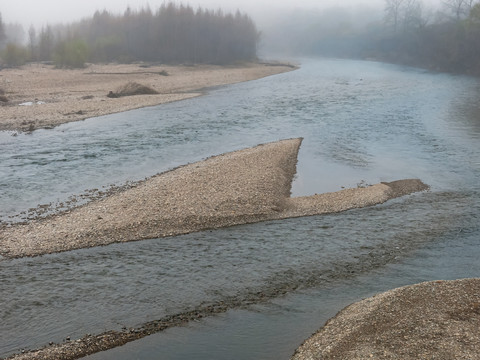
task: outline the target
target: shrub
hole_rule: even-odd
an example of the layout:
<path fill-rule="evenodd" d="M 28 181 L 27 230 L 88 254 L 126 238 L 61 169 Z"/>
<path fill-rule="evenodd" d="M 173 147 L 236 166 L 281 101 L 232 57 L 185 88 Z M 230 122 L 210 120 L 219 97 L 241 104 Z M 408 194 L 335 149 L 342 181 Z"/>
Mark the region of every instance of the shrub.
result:
<path fill-rule="evenodd" d="M 58 44 L 54 53 L 54 62 L 56 67 L 79 68 L 84 68 L 88 57 L 88 47 L 85 41 L 78 39 L 70 40 L 64 41 Z"/>
<path fill-rule="evenodd" d="M 27 62 L 28 56 L 28 52 L 26 48 L 12 43 L 8 43 L 6 47 L 2 52 L 2 57 L 4 61 L 7 66 L 19 66 L 23 65 Z"/>

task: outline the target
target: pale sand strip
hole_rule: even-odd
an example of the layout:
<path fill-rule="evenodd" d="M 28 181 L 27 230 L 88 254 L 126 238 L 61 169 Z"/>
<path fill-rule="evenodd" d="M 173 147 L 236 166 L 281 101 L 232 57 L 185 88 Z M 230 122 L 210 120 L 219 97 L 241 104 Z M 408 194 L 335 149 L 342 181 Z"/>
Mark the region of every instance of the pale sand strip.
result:
<path fill-rule="evenodd" d="M 6 103 L 0 102 L 0 130 L 11 130 L 30 131 L 35 129 L 52 127 L 60 124 L 113 113 L 185 99 L 201 95 L 205 88 L 252 80 L 293 70 L 294 66 L 290 65 L 251 63 L 234 66 L 199 65 L 193 66 L 174 66 L 135 64 L 91 64 L 84 69 L 56 69 L 49 65 L 34 63 L 18 68 L 0 70 L 0 88 L 6 92 L 6 96 L 10 101 Z M 141 95 L 109 99 L 106 94 L 129 82 L 136 82 L 155 89 L 159 95 Z M 19 106 L 20 103 L 33 102 L 33 106 Z"/>
<path fill-rule="evenodd" d="M 340 359 L 344 360 L 363 359 L 397 359 L 406 360 L 429 359 L 480 359 L 480 279 L 464 279 L 452 281 L 436 281 L 423 283 L 391 290 L 348 306 L 327 322 L 325 326 L 304 343 L 295 353 L 291 360 Z"/>
<path fill-rule="evenodd" d="M 428 188 L 421 181 L 412 179 L 388 184 L 384 183 L 365 188 L 349 189 L 333 193 L 290 199 L 291 184 L 296 171 L 297 156 L 302 139 L 289 139 L 217 156 L 155 176 L 130 189 L 115 194 L 102 200 L 94 201 L 69 212 L 30 222 L 0 229 L 0 254 L 6 258 L 30 256 L 122 242 L 183 234 L 203 230 L 262 221 L 335 212 L 382 203 L 392 198 Z"/>

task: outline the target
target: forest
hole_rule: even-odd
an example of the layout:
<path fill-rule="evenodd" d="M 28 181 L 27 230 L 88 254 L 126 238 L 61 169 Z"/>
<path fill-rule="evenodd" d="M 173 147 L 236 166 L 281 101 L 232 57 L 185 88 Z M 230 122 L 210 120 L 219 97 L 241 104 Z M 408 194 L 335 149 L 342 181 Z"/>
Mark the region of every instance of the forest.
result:
<path fill-rule="evenodd" d="M 53 61 L 57 67 L 82 67 L 87 62 L 115 62 L 128 63 L 135 61 L 144 61 L 164 63 L 199 64 L 197 63 L 226 64 L 241 61 L 251 61 L 256 59 L 259 34 L 254 23 L 250 17 L 238 11 L 234 14 L 225 14 L 221 10 L 215 11 L 200 9 L 195 10 L 191 7 L 172 3 L 165 3 L 154 13 L 148 6 L 137 11 L 127 8 L 123 15 L 115 15 L 105 11 L 97 11 L 92 17 L 67 25 L 45 26 L 38 32 L 32 25 L 28 32 L 28 45 L 9 40 L 0 16 L 0 47 L 4 49 L 1 54 L 4 63 L 9 66 L 18 66 L 30 61 Z"/>
<path fill-rule="evenodd" d="M 423 13 L 421 3 L 417 0 L 386 0 L 385 17 L 388 32 L 383 36 L 379 36 L 366 47 L 364 56 L 371 56 L 391 62 L 397 62 L 442 71 L 480 75 L 480 2 L 473 0 L 444 0 L 444 11 L 437 14 L 436 19 L 430 19 Z"/>
<path fill-rule="evenodd" d="M 363 7 L 353 8 L 335 7 L 315 12 L 307 11 L 285 14 L 274 21 L 264 32 L 268 38 L 263 41 L 272 53 L 302 56 L 321 56 L 375 60 L 408 65 L 440 71 L 480 75 L 480 0 L 444 0 L 435 7 L 428 6 L 420 0 L 385 0 L 383 8 Z"/>
<path fill-rule="evenodd" d="M 29 61 L 52 61 L 59 67 L 81 67 L 87 62 L 123 62 L 142 61 L 191 64 L 200 63 L 226 64 L 241 61 L 255 60 L 259 51 L 270 56 L 322 56 L 376 60 L 403 64 L 441 71 L 480 75 L 480 0 L 444 0 L 434 8 L 426 6 L 421 0 L 384 0 L 382 8 L 360 8 L 356 10 L 344 6 L 322 9 L 303 9 L 281 13 L 273 7 L 269 11 L 269 21 L 263 21 L 261 35 L 251 17 L 238 11 L 233 14 L 201 9 L 195 10 L 189 6 L 166 3 L 154 12 L 148 6 L 140 10 L 127 9 L 123 14 L 115 15 L 106 11 L 96 13 L 91 17 L 72 24 L 46 26 L 40 29 L 30 27 L 23 43 L 14 35 L 22 32 L 16 25 L 0 23 L 0 56 L 3 60 L 3 66 L 17 66 Z"/>

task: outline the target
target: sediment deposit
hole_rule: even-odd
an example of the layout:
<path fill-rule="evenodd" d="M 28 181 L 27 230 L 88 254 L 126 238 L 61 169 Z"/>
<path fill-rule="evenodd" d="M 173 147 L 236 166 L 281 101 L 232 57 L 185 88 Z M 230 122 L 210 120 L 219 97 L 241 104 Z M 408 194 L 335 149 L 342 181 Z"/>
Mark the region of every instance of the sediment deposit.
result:
<path fill-rule="evenodd" d="M 432 281 L 391 290 L 353 304 L 341 311 L 297 350 L 291 360 L 340 359 L 344 360 L 371 359 L 397 359 L 406 360 L 429 359 L 480 359 L 480 337 L 478 331 L 480 327 L 480 279 L 462 279 L 451 281 Z"/>
<path fill-rule="evenodd" d="M 30 256 L 129 241 L 177 235 L 203 230 L 262 221 L 336 212 L 382 203 L 394 197 L 428 188 L 420 180 L 412 179 L 378 184 L 364 188 L 348 189 L 337 192 L 297 198 L 290 198 L 291 183 L 296 172 L 297 156 L 302 139 L 298 138 L 270 143 L 251 148 L 216 156 L 157 175 L 129 189 L 63 213 L 21 224 L 3 227 L 0 231 L 0 255 L 9 258 Z"/>

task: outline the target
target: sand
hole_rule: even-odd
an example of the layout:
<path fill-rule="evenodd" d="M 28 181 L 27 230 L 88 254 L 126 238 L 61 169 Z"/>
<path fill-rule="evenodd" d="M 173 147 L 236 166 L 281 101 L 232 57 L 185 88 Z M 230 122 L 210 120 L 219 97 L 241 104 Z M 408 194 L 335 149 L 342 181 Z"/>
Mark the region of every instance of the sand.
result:
<path fill-rule="evenodd" d="M 391 290 L 350 305 L 340 312 L 299 348 L 291 359 L 296 360 L 339 359 L 345 360 L 358 359 L 397 359 L 406 360 L 429 359 L 449 360 L 454 359 L 480 359 L 480 279 L 463 279 L 451 281 L 432 281 Z"/>
<path fill-rule="evenodd" d="M 287 64 L 283 65 L 276 63 L 250 63 L 234 66 L 216 66 L 212 65 L 178 66 L 151 65 L 142 63 L 136 64 L 91 64 L 83 69 L 56 69 L 51 65 L 35 63 L 16 68 L 0 69 L 0 90 L 4 90 L 8 102 L 0 102 L 0 130 L 30 131 L 40 128 L 50 128 L 66 122 L 77 121 L 93 117 L 176 101 L 202 95 L 206 88 L 252 80 L 293 70 L 295 66 Z M 159 94 L 151 95 L 140 95 L 117 98 L 106 97 L 110 91 L 114 91 L 130 82 L 135 82 L 156 90 Z"/>

